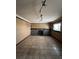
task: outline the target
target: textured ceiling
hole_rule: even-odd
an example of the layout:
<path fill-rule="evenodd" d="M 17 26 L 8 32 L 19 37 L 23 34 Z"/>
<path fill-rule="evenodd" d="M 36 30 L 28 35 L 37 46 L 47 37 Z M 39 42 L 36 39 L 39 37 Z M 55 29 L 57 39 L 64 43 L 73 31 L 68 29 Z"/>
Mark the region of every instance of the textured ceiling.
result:
<path fill-rule="evenodd" d="M 16 14 L 25 19 L 31 22 L 32 23 L 45 23 L 53 21 L 58 18 L 62 16 L 62 0 L 47 0 L 46 4 L 48 5 L 42 9 L 43 18 L 42 22 L 41 20 L 39 11 L 41 7 L 41 1 L 44 1 L 42 0 L 16 0 Z"/>

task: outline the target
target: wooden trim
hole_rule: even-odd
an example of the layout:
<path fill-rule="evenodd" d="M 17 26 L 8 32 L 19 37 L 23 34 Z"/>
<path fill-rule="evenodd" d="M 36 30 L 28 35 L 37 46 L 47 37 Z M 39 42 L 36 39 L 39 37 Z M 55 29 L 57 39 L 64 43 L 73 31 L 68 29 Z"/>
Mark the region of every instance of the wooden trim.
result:
<path fill-rule="evenodd" d="M 50 29 L 40 28 L 31 28 L 31 30 L 48 30 Z"/>
<path fill-rule="evenodd" d="M 33 24 L 50 24 L 48 23 L 30 23 Z"/>
<path fill-rule="evenodd" d="M 26 37 L 18 43 L 17 42 L 16 47 L 18 45 L 30 36 L 30 35 Z"/>
<path fill-rule="evenodd" d="M 16 16 L 16 18 L 17 18 L 25 22 L 30 23 L 30 22 L 24 20 Z"/>
<path fill-rule="evenodd" d="M 50 24 L 57 23 L 62 21 L 62 17 L 59 17 L 59 18 L 51 22 L 48 23 Z"/>
<path fill-rule="evenodd" d="M 16 15 L 16 18 L 18 18 L 29 23 L 31 23 L 31 22 L 22 17 L 18 15 Z"/>

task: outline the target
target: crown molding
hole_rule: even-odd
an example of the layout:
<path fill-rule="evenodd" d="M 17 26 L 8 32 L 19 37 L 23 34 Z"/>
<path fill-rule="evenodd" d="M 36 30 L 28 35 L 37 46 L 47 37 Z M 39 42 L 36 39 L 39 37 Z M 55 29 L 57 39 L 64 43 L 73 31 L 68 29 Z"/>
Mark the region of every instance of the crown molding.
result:
<path fill-rule="evenodd" d="M 16 14 L 16 18 L 17 17 L 30 23 L 32 23 L 26 19 L 25 18 L 20 16 L 21 15 Z"/>

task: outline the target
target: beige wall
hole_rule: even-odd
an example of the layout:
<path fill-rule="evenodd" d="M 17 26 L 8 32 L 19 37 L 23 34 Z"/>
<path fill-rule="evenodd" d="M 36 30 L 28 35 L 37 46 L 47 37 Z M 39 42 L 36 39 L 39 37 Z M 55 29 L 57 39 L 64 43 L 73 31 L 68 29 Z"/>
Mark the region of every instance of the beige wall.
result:
<path fill-rule="evenodd" d="M 31 30 L 31 24 L 27 22 L 16 17 L 16 44 L 23 40 L 24 38 L 30 35 L 31 32 L 30 28 Z"/>
<path fill-rule="evenodd" d="M 49 25 L 46 23 L 32 23 L 32 28 L 40 28 L 49 29 Z"/>

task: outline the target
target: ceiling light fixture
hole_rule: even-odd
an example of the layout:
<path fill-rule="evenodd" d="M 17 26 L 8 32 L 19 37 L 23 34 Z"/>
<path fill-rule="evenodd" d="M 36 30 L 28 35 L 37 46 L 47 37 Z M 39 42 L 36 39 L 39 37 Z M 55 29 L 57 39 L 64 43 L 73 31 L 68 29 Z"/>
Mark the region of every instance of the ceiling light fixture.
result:
<path fill-rule="evenodd" d="M 42 2 L 41 7 L 39 11 L 40 13 L 41 20 L 40 21 L 44 20 L 43 19 L 43 16 L 42 11 L 43 7 L 48 6 L 46 4 L 46 0 L 45 0 L 43 1 Z"/>
<path fill-rule="evenodd" d="M 41 20 L 39 21 L 42 21 L 43 17 L 42 13 L 41 16 L 40 14 Z"/>

